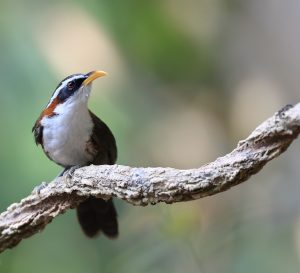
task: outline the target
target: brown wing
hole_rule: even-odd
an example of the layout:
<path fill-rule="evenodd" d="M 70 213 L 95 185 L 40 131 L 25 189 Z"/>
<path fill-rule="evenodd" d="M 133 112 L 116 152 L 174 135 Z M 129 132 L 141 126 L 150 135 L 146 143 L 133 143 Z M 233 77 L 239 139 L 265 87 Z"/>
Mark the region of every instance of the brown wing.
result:
<path fill-rule="evenodd" d="M 116 142 L 114 137 L 111 131 L 106 124 L 90 111 L 90 114 L 92 118 L 94 125 L 93 133 L 90 141 L 95 151 L 95 155 L 94 160 L 90 163 L 97 165 L 105 164 L 109 164 L 110 165 L 115 163 L 117 159 L 117 151 Z"/>
<path fill-rule="evenodd" d="M 112 199 L 105 201 L 101 199 L 93 197 L 89 197 L 86 201 L 82 202 L 77 208 L 77 214 L 80 225 L 87 236 L 93 237 L 101 231 L 110 238 L 114 238 L 118 236 L 118 224 L 116 211 L 113 204 Z M 117 149 L 115 139 L 112 133 L 106 124 L 103 122 L 91 112 L 90 112 L 94 125 L 93 134 L 87 146 L 89 151 L 94 157 L 92 164 L 100 165 L 103 164 L 113 164 L 116 162 L 117 154 Z"/>
<path fill-rule="evenodd" d="M 40 123 L 38 120 L 33 127 L 32 129 L 32 133 L 33 132 L 36 144 L 37 145 L 41 144 L 39 145 L 43 146 L 43 127 Z"/>

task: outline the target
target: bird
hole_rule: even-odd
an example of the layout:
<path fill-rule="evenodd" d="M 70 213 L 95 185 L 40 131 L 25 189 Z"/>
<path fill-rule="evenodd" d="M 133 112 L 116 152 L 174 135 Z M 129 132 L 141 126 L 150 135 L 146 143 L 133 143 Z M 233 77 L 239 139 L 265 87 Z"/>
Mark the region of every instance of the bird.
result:
<path fill-rule="evenodd" d="M 47 105 L 36 121 L 32 129 L 36 145 L 40 145 L 48 158 L 64 168 L 60 176 L 61 176 L 69 169 L 75 166 L 100 165 L 104 164 L 111 165 L 115 164 L 117 157 L 117 149 L 115 137 L 109 128 L 104 122 L 88 109 L 88 102 L 94 80 L 107 75 L 105 71 L 94 71 L 84 74 L 80 73 L 71 75 L 61 81 L 53 93 Z M 118 237 L 118 227 L 117 214 L 112 199 L 106 201 L 100 198 L 90 197 L 77 206 L 77 217 L 83 231 L 88 237 L 92 238 L 101 233 L 112 239 Z"/>

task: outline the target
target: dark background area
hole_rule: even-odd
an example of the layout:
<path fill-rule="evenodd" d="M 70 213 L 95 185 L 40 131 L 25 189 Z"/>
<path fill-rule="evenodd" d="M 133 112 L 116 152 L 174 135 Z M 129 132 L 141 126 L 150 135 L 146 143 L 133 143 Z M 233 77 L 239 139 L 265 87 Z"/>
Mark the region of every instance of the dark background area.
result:
<path fill-rule="evenodd" d="M 50 181 L 60 172 L 60 168 L 48 160 L 40 148 L 35 146 L 31 130 L 33 124 L 60 80 L 73 73 L 101 70 L 107 71 L 109 76 L 95 81 L 89 107 L 110 126 L 116 137 L 119 150 L 118 164 L 134 166 L 167 166 L 185 169 L 198 167 L 232 150 L 239 139 L 243 139 L 260 123 L 286 104 L 299 102 L 300 40 L 300 2 L 296 0 L 279 1 L 263 0 L 244 1 L 234 0 L 98 1 L 94 0 L 62 1 L 10 1 L 0 0 L 0 173 L 0 210 L 5 210 L 7 206 L 29 194 L 34 187 L 44 181 Z M 58 217 L 42 232 L 22 242 L 19 246 L 0 255 L 0 273 L 104 272 L 125 273 L 192 272 L 243 272 L 247 273 L 300 272 L 299 160 L 300 144 L 296 141 L 288 151 L 277 160 L 273 161 L 249 181 L 224 193 L 193 202 L 143 207 L 134 207 L 121 201 L 116 201 L 119 213 L 120 237 L 112 242 L 102 236 L 94 240 L 87 239 L 80 230 L 74 210 Z"/>

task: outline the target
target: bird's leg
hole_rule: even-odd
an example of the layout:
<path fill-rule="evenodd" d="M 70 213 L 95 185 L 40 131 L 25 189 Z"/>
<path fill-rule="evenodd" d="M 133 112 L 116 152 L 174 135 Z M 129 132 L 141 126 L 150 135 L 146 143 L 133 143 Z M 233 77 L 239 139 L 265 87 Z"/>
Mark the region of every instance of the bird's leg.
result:
<path fill-rule="evenodd" d="M 57 178 L 61 177 L 66 174 L 67 178 L 68 177 L 72 176 L 72 173 L 78 168 L 82 166 L 70 166 L 65 168 L 55 177 Z M 41 184 L 35 187 L 34 188 L 32 192 L 33 192 L 39 195 L 42 189 L 43 190 L 46 186 L 47 188 L 48 183 L 46 182 L 42 182 Z M 55 179 L 55 181 L 60 181 L 57 179 Z"/>
<path fill-rule="evenodd" d="M 39 185 L 34 187 L 33 191 L 31 192 L 38 194 L 39 195 L 42 189 L 46 188 L 48 184 L 47 182 L 43 182 Z"/>
<path fill-rule="evenodd" d="M 76 165 L 74 166 L 66 167 L 58 177 L 66 175 L 67 178 L 73 177 L 72 176 L 75 170 L 83 166 L 79 165 Z"/>
<path fill-rule="evenodd" d="M 73 167 L 71 166 L 64 168 L 58 175 L 56 178 L 61 177 L 69 170 Z"/>

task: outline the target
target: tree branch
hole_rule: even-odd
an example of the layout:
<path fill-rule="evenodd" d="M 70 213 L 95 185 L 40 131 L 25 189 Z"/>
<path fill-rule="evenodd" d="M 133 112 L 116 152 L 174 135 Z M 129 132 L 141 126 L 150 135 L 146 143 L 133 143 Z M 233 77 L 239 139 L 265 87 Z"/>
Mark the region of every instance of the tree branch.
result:
<path fill-rule="evenodd" d="M 266 163 L 284 152 L 300 132 L 300 103 L 294 106 L 287 106 L 257 127 L 247 139 L 239 142 L 237 148 L 230 153 L 216 160 L 197 169 L 181 170 L 170 168 L 136 168 L 118 165 L 107 165 L 83 167 L 71 171 L 64 176 L 57 178 L 39 191 L 34 191 L 19 203 L 12 204 L 7 210 L 0 215 L 0 252 L 13 247 L 22 240 L 42 230 L 53 218 L 71 208 L 75 208 L 78 204 L 90 196 L 100 197 L 106 199 L 114 197 L 124 200 L 131 204 L 144 206 L 150 203 L 155 204 L 159 202 L 169 203 L 193 200 L 219 193 L 245 181 L 260 170 Z"/>

